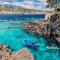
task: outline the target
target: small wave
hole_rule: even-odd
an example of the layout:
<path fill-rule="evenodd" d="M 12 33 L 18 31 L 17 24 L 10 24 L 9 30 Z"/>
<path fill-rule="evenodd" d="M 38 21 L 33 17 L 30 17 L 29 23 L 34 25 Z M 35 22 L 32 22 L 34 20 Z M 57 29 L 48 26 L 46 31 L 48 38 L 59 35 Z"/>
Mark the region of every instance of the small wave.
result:
<path fill-rule="evenodd" d="M 60 49 L 59 47 L 55 46 L 48 46 L 45 48 L 50 49 Z"/>

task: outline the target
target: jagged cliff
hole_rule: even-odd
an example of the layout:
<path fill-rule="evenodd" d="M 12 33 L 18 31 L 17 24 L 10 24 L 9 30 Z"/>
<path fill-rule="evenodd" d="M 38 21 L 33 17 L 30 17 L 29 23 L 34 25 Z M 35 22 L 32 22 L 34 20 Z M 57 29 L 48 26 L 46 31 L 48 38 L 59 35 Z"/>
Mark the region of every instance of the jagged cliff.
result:
<path fill-rule="evenodd" d="M 56 30 L 60 31 L 60 14 L 55 14 L 51 16 L 50 20 L 51 24 L 52 22 Z"/>
<path fill-rule="evenodd" d="M 51 38 L 55 38 L 56 41 L 60 43 L 60 14 L 53 14 L 50 18 L 50 27 L 51 25 L 50 30 L 51 28 L 50 32 L 51 31 L 53 27 L 53 30 L 50 35 L 53 35 L 53 37 Z M 54 35 L 52 34 L 56 34 Z"/>

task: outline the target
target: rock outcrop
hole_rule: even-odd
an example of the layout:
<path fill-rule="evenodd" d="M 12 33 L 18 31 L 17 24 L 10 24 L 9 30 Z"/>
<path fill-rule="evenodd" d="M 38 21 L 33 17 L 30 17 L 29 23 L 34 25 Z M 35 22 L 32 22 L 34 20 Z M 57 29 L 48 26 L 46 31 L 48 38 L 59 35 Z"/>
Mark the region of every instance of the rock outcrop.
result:
<path fill-rule="evenodd" d="M 59 43 L 60 45 L 60 14 L 53 14 L 50 18 L 49 23 L 48 21 L 44 22 L 46 21 L 40 21 L 37 23 L 38 22 L 33 23 L 35 22 L 30 22 L 26 23 L 25 28 L 24 26 L 25 31 L 36 34 L 42 36 L 46 38 L 50 41 L 52 41 L 56 43 L 57 45 Z M 47 22 L 48 22 L 48 23 L 47 24 Z"/>
<path fill-rule="evenodd" d="M 53 27 L 54 31 L 52 33 L 53 37 L 55 38 L 55 42 L 59 43 L 60 45 L 60 14 L 55 14 L 51 16 L 50 19 L 50 27 L 51 25 L 50 29 L 52 29 Z M 55 35 L 54 36 L 54 34 L 55 34 Z"/>
<path fill-rule="evenodd" d="M 17 52 L 10 51 L 12 50 L 8 48 L 10 47 L 4 45 L 0 45 L 0 60 L 34 60 L 34 57 L 33 56 L 27 48 L 20 49 L 22 50 Z"/>
<path fill-rule="evenodd" d="M 18 52 L 15 53 L 11 56 L 16 60 L 34 60 L 34 57 L 33 56 L 27 48 L 24 48 Z"/>

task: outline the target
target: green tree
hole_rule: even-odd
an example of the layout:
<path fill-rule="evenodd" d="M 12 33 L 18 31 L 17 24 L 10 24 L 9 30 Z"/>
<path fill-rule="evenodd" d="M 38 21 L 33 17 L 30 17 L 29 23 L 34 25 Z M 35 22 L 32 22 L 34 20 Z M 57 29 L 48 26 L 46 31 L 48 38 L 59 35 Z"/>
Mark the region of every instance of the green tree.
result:
<path fill-rule="evenodd" d="M 48 6 L 53 7 L 55 7 L 56 3 L 57 5 L 57 0 L 47 0 Z"/>

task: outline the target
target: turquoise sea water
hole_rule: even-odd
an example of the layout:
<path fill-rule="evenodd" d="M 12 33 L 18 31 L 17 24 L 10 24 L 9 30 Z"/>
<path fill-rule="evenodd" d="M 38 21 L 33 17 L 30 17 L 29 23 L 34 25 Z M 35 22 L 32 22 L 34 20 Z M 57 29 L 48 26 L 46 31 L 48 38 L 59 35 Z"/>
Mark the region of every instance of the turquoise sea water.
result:
<path fill-rule="evenodd" d="M 27 22 L 25 21 L 6 21 L 4 22 L 0 22 L 0 44 L 4 44 L 9 46 L 12 50 L 12 51 L 16 51 L 16 52 L 25 47 L 23 43 L 24 40 L 34 40 L 39 42 L 40 44 L 40 46 L 38 50 L 35 50 L 29 49 L 30 51 L 34 56 L 35 60 L 60 60 L 60 49 L 48 49 L 46 48 L 47 44 L 46 43 L 46 39 L 42 38 L 42 37 L 30 34 L 26 33 L 23 28 L 23 25 Z"/>

